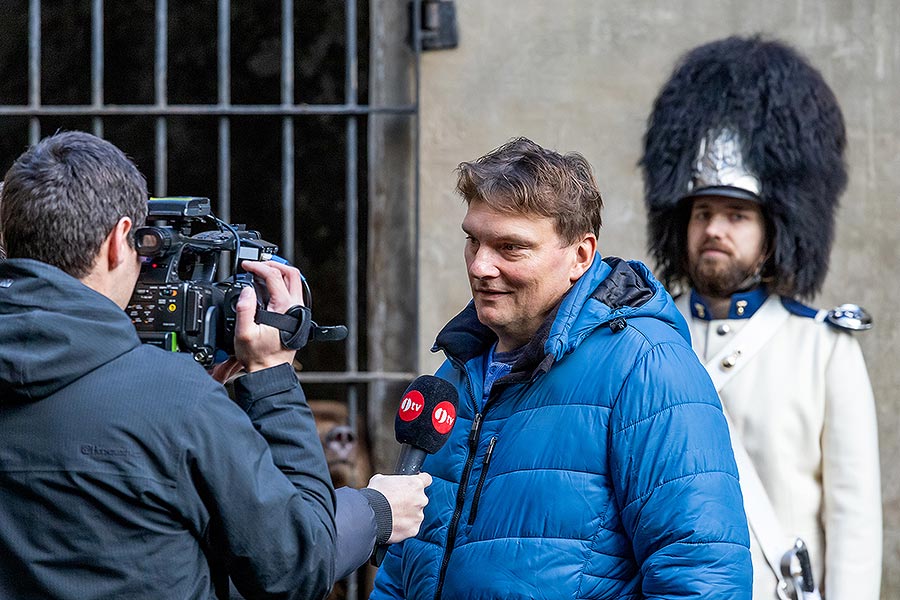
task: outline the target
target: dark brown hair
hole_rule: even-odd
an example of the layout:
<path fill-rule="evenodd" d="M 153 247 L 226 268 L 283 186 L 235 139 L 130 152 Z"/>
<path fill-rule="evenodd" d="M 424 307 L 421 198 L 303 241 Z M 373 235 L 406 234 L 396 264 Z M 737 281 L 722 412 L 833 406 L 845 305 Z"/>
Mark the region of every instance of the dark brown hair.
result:
<path fill-rule="evenodd" d="M 84 132 L 63 132 L 45 138 L 20 156 L 6 174 L 0 207 L 0 232 L 9 258 L 31 258 L 57 267 L 76 278 L 82 278 L 90 272 L 102 244 L 121 217 L 129 216 L 137 228 L 146 218 L 148 197 L 145 179 L 125 154 L 111 143 Z"/>
<path fill-rule="evenodd" d="M 602 199 L 589 163 L 581 154 L 573 152 L 564 155 L 544 148 L 523 136 L 512 140 L 474 161 L 460 163 L 457 170 L 458 174 L 457 191 L 469 205 L 474 200 L 483 202 L 493 209 L 503 212 L 533 214 L 554 219 L 556 231 L 566 244 L 571 244 L 587 233 L 598 235 L 601 224 Z"/>

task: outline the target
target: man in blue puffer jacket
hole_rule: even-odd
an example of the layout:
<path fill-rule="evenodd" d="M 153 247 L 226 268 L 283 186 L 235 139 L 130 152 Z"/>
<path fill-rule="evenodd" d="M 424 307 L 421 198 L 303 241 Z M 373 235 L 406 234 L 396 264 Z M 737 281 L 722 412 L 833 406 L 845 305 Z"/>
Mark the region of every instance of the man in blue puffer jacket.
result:
<path fill-rule="evenodd" d="M 576 153 L 560 155 L 521 137 L 460 168 L 457 189 L 469 206 L 462 227 L 467 236 L 465 258 L 474 300 L 439 333 L 433 350 L 443 350 L 447 359 L 437 374 L 456 385 L 460 396 L 458 421 L 447 444 L 423 466 L 434 477 L 424 521 L 418 537 L 392 547 L 378 573 L 372 598 L 448 599 L 529 598 L 750 598 L 751 574 L 748 528 L 725 420 L 713 386 L 690 346 L 686 325 L 669 296 L 642 263 L 600 257 L 596 251 L 602 201 L 588 162 Z"/>

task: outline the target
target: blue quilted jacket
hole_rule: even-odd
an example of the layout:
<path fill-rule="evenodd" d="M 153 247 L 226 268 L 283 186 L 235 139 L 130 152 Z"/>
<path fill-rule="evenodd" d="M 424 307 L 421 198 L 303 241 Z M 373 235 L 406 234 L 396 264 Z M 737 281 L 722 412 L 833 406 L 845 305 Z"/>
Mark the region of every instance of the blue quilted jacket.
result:
<path fill-rule="evenodd" d="M 416 600 L 510 598 L 750 598 L 751 578 L 748 528 L 727 429 L 714 387 L 691 349 L 687 329 L 668 294 L 641 263 L 596 257 L 592 267 L 572 288 L 517 361 L 511 373 L 495 383 L 487 400 L 483 403 L 484 355 L 497 338 L 479 323 L 471 304 L 442 330 L 435 344 L 448 358 L 437 374 L 456 385 L 461 396 L 458 420 L 448 442 L 422 468 L 435 477 L 419 537 L 392 547 L 377 576 L 372 599 L 407 598 Z"/>

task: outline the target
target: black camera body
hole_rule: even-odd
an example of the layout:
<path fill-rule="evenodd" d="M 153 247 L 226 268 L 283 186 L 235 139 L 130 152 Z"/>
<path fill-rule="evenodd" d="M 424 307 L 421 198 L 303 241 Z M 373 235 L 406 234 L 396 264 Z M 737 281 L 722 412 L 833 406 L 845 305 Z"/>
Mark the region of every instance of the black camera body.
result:
<path fill-rule="evenodd" d="M 142 259 L 140 274 L 127 311 L 141 340 L 171 351 L 189 352 L 202 365 L 210 367 L 219 351 L 229 355 L 234 353 L 235 306 L 242 287 L 255 286 L 260 310 L 265 308 L 269 296 L 263 284 L 241 269 L 242 260 L 277 260 L 278 246 L 261 239 L 258 232 L 222 222 L 211 214 L 209 199 L 200 197 L 150 198 L 147 226 L 135 229 L 136 248 Z M 231 262 L 231 276 L 216 280 L 217 273 L 227 268 Z M 306 286 L 305 305 L 310 306 L 309 292 Z"/>

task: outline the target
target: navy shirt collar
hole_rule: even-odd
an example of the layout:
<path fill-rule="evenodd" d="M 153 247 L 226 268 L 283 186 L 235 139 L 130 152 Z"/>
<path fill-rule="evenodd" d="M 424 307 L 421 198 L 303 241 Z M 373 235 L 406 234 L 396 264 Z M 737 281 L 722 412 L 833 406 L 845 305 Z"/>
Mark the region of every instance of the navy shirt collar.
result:
<path fill-rule="evenodd" d="M 731 296 L 731 302 L 727 319 L 749 319 L 762 305 L 769 295 L 764 285 L 749 291 L 736 293 Z M 692 317 L 709 321 L 713 319 L 709 304 L 692 288 L 690 296 L 690 308 Z"/>

